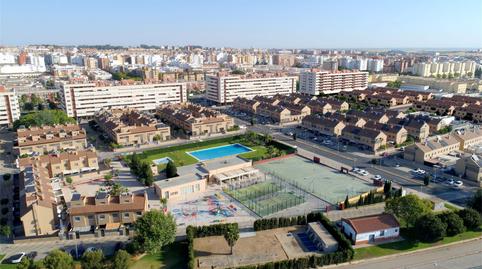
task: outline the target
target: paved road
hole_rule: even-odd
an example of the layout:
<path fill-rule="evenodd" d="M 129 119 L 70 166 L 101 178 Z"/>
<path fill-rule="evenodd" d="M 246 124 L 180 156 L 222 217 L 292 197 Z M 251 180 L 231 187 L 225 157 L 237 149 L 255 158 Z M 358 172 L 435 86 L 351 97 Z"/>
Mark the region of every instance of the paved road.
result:
<path fill-rule="evenodd" d="M 482 268 L 482 239 L 433 249 L 429 249 L 414 253 L 403 255 L 398 255 L 377 259 L 365 260 L 355 264 L 339 266 L 334 268 L 345 269 L 370 269 L 374 268 L 385 269 L 393 269 L 397 268 L 406 269 L 431 269 L 435 268 L 446 269 L 455 269 Z"/>

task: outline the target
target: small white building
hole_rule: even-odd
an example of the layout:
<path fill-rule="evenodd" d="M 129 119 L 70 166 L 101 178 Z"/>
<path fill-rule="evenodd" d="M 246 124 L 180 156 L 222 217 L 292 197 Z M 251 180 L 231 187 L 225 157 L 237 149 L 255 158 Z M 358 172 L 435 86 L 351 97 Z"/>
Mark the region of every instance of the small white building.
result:
<path fill-rule="evenodd" d="M 393 215 L 385 213 L 382 214 L 359 217 L 358 218 L 342 219 L 342 230 L 345 234 L 355 245 L 357 244 L 372 243 L 394 239 L 399 237 L 400 229 L 400 224 Z"/>

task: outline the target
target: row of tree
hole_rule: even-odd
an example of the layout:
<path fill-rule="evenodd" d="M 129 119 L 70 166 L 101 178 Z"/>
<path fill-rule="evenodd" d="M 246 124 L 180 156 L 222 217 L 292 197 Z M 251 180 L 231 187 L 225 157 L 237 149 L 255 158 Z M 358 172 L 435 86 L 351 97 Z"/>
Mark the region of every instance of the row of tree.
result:
<path fill-rule="evenodd" d="M 58 124 L 76 123 L 75 119 L 68 117 L 64 111 L 58 110 L 43 110 L 39 111 L 33 112 L 20 116 L 22 117 L 14 122 L 13 127 L 15 130 L 22 126 L 28 127 L 37 126 L 50 125 L 50 126 Z"/>
<path fill-rule="evenodd" d="M 148 161 L 142 160 L 140 159 L 139 155 L 138 155 L 134 152 L 130 157 L 128 161 L 128 163 L 132 173 L 136 175 L 139 181 L 140 182 L 146 186 L 151 186 L 154 181 L 154 179 L 150 164 Z"/>

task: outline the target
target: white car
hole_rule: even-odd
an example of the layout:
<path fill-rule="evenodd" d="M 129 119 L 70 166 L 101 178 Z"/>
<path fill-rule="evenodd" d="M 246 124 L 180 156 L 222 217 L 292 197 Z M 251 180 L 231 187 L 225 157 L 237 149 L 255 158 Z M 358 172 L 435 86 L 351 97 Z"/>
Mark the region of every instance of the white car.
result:
<path fill-rule="evenodd" d="M 383 178 L 379 175 L 374 175 L 373 179 L 377 180 L 381 180 Z"/>
<path fill-rule="evenodd" d="M 454 185 L 455 183 L 456 182 L 452 179 L 450 179 L 445 182 L 449 185 Z"/>
<path fill-rule="evenodd" d="M 453 184 L 454 186 L 459 188 L 463 186 L 463 182 L 459 180 L 455 181 Z"/>
<path fill-rule="evenodd" d="M 355 167 L 352 169 L 353 172 L 357 173 L 361 170 L 359 168 Z"/>
<path fill-rule="evenodd" d="M 368 176 L 369 174 L 367 171 L 363 170 L 362 171 L 361 169 L 360 174 L 364 176 Z"/>
<path fill-rule="evenodd" d="M 15 264 L 17 264 L 21 262 L 22 260 L 26 255 L 26 253 L 25 252 L 21 252 L 19 253 L 14 255 L 10 257 L 10 263 Z"/>
<path fill-rule="evenodd" d="M 93 247 L 88 247 L 85 252 L 93 252 L 99 250 L 97 248 Z"/>

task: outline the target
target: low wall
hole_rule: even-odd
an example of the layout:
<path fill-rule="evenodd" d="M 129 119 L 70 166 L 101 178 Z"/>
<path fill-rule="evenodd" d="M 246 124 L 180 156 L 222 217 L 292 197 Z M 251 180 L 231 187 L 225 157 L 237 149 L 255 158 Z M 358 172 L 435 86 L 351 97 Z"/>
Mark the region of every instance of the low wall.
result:
<path fill-rule="evenodd" d="M 278 160 L 279 160 L 291 157 L 297 155 L 293 153 L 291 154 L 289 154 L 281 156 L 268 159 L 261 160 L 253 162 L 253 166 L 254 165 L 260 164 L 273 161 Z"/>

